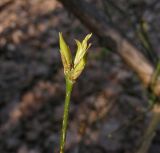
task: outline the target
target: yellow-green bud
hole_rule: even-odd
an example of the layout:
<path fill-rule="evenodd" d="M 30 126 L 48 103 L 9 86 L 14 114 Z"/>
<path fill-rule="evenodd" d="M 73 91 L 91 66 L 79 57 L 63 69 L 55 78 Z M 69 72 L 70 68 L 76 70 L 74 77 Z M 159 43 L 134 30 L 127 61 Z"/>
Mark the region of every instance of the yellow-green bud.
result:
<path fill-rule="evenodd" d="M 85 57 L 83 57 L 79 63 L 78 63 L 76 67 L 74 67 L 74 69 L 72 71 L 72 80 L 76 80 L 82 72 L 86 64 L 86 54 Z"/>
<path fill-rule="evenodd" d="M 62 33 L 59 33 L 59 40 L 60 46 L 60 50 L 62 61 L 64 68 L 64 73 L 66 74 L 71 70 L 72 66 L 72 57 L 71 52 L 69 48 L 63 38 Z"/>
<path fill-rule="evenodd" d="M 80 41 L 76 40 L 76 42 L 78 49 L 77 47 L 77 51 L 74 61 L 74 65 L 76 68 L 77 65 L 85 55 L 87 51 L 91 45 L 92 44 L 88 44 L 87 46 L 88 41 L 92 35 L 93 34 L 88 34 L 82 42 L 82 44 Z"/>
<path fill-rule="evenodd" d="M 80 41 L 76 40 L 77 48 L 76 57 L 75 55 L 74 63 L 72 63 L 72 57 L 71 52 L 69 48 L 65 42 L 63 38 L 62 33 L 59 33 L 60 49 L 60 51 L 64 68 L 64 73 L 71 81 L 75 81 L 79 76 L 82 72 L 85 66 L 86 62 L 86 55 L 87 51 L 91 45 L 92 44 L 88 44 L 88 41 L 92 35 L 93 34 L 88 34 L 82 42 L 82 44 Z"/>

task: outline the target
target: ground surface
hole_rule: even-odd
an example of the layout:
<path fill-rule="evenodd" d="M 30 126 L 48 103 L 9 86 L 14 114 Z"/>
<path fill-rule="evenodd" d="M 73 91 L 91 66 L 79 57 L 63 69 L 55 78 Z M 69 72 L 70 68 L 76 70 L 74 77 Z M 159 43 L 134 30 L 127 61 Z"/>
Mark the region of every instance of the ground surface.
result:
<path fill-rule="evenodd" d="M 62 31 L 72 50 L 76 50 L 73 41 L 74 38 L 82 39 L 89 31 L 85 28 L 57 2 L 53 0 L 15 0 L 3 10 L 1 6 L 8 1 L 2 0 L 0 3 L 0 107 L 0 153 L 46 153 L 57 152 L 59 143 L 59 136 L 64 104 L 63 102 L 65 89 L 62 66 L 58 46 L 58 32 Z M 143 113 L 147 107 L 147 97 L 143 88 L 137 78 L 121 60 L 118 55 L 109 52 L 104 48 L 100 47 L 96 37 L 94 35 L 92 39 L 92 47 L 89 52 L 87 68 L 83 74 L 75 85 L 72 98 L 70 113 L 70 122 L 68 132 L 66 148 L 69 153 L 126 153 L 133 153 L 140 141 L 140 138 L 145 128 L 150 114 L 148 113 L 143 117 Z M 154 140 L 149 153 L 160 153 L 160 140 L 158 137 L 159 130 L 157 130 L 157 136 Z M 159 36 L 157 34 L 156 41 L 151 40 L 156 44 Z M 157 50 L 159 45 L 155 45 Z M 159 17 L 156 15 L 155 20 Z M 151 31 L 153 37 L 154 32 Z"/>

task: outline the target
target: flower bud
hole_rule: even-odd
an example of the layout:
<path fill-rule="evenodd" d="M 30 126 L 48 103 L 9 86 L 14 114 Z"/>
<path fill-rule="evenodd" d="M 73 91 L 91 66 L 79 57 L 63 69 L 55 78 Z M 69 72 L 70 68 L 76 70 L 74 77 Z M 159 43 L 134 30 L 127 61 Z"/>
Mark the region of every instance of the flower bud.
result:
<path fill-rule="evenodd" d="M 86 64 L 86 55 L 87 51 L 91 45 L 92 44 L 88 44 L 88 40 L 89 40 L 92 34 L 88 34 L 82 42 L 82 44 L 80 41 L 76 40 L 77 48 L 77 50 L 75 58 L 74 63 L 72 63 L 72 57 L 71 52 L 69 48 L 65 42 L 63 38 L 62 33 L 59 33 L 60 49 L 61 56 L 64 68 L 64 73 L 67 78 L 69 78 L 70 81 L 75 81 L 79 76 L 82 72 Z"/>
<path fill-rule="evenodd" d="M 82 72 L 86 64 L 86 54 L 85 57 L 83 57 L 79 63 L 78 63 L 76 67 L 75 66 L 72 72 L 72 80 L 76 80 Z"/>
<path fill-rule="evenodd" d="M 88 41 L 92 35 L 93 34 L 88 34 L 82 42 L 82 44 L 80 41 L 76 40 L 77 48 L 78 46 L 77 51 L 74 62 L 74 67 L 78 66 L 77 65 L 85 55 L 87 51 L 91 45 L 92 44 L 88 44 L 87 45 Z"/>
<path fill-rule="evenodd" d="M 59 40 L 60 46 L 60 50 L 62 61 L 64 68 L 64 73 L 66 74 L 71 70 L 72 64 L 72 57 L 71 52 L 69 48 L 63 38 L 62 33 L 59 33 Z"/>

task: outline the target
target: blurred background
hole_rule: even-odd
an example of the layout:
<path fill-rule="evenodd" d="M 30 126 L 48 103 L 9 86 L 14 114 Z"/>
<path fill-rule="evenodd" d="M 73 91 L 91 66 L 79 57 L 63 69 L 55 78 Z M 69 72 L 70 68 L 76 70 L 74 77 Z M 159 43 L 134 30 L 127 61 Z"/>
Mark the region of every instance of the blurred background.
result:
<path fill-rule="evenodd" d="M 58 153 L 59 140 L 63 111 L 65 91 L 65 85 L 63 72 L 63 68 L 59 52 L 58 32 L 63 32 L 64 37 L 75 55 L 76 47 L 74 39 L 82 40 L 90 31 L 76 18 L 64 8 L 62 4 L 55 0 L 1 0 L 0 3 L 0 153 Z M 76 83 L 73 92 L 71 101 L 69 125 L 67 135 L 66 152 L 71 153 L 131 153 L 135 151 L 140 142 L 140 139 L 150 117 L 150 113 L 144 113 L 147 109 L 149 101 L 148 94 L 135 74 L 122 60 L 118 54 L 102 46 L 100 41 L 93 32 L 93 36 L 91 40 L 92 46 L 89 50 L 87 65 L 85 70 Z M 153 65 L 157 62 L 160 50 L 160 1 L 156 0 L 86 0 L 104 12 L 110 23 L 114 23 L 143 53 Z M 160 126 L 149 150 L 149 153 L 160 153 Z"/>

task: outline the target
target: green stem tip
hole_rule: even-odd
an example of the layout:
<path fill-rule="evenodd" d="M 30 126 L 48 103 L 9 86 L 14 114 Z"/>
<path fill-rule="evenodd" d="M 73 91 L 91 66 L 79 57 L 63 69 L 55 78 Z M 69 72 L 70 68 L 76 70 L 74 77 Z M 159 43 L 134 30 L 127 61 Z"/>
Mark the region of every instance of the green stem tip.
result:
<path fill-rule="evenodd" d="M 70 99 L 73 86 L 73 82 L 66 77 L 66 90 L 65 101 L 64 112 L 63 116 L 62 129 L 61 133 L 60 146 L 60 153 L 64 153 L 64 149 L 66 137 L 67 130 L 68 120 L 69 113 Z"/>

